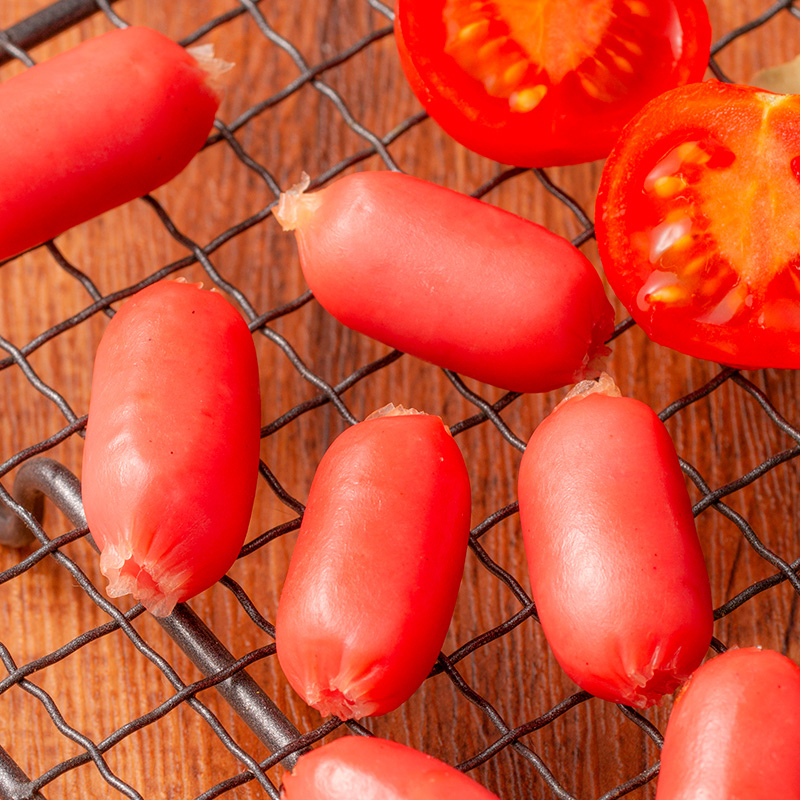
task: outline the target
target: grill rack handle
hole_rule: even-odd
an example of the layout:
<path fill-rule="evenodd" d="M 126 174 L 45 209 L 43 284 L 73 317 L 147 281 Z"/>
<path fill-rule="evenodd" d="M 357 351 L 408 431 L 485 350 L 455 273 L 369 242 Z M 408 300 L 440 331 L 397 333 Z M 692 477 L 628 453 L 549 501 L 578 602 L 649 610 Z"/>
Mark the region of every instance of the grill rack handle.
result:
<path fill-rule="evenodd" d="M 13 492 L 15 500 L 33 514 L 40 524 L 43 518 L 45 497 L 50 498 L 76 528 L 87 527 L 81 499 L 81 484 L 77 477 L 59 462 L 48 457 L 38 457 L 25 462 L 17 472 Z M 270 752 L 274 753 L 297 742 L 301 734 L 254 679 L 243 669 L 214 687 Z M 154 618 L 206 678 L 232 666 L 237 660 L 197 614 L 186 603 L 178 603 L 170 616 Z M 22 518 L 6 507 L 0 505 L 0 545 L 22 548 L 35 541 L 35 537 Z M 24 787 L 28 779 L 11 757 L 0 747 L 0 796 L 12 800 L 17 797 L 29 797 Z M 299 749 L 287 754 L 280 763 L 291 770 L 304 749 Z M 90 533 L 84 538 L 97 550 Z"/>

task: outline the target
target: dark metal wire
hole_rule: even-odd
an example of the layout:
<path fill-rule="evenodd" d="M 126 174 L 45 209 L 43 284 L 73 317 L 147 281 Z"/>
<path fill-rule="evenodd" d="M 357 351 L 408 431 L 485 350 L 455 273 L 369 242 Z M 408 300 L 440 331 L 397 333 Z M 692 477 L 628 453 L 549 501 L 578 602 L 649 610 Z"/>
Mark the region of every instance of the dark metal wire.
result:
<path fill-rule="evenodd" d="M 275 718 L 270 703 L 252 704 L 255 689 L 244 667 L 274 655 L 274 627 L 241 585 L 229 577 L 222 581 L 253 625 L 267 637 L 263 646 L 236 658 L 227 653 L 210 630 L 187 609 L 166 625 L 172 636 L 190 644 L 206 678 L 186 685 L 169 663 L 131 624 L 144 611 L 140 605 L 122 614 L 63 550 L 89 535 L 72 485 L 49 481 L 47 487 L 78 527 L 51 539 L 41 524 L 41 498 L 22 479 L 11 494 L 0 483 L 0 538 L 5 525 L 9 545 L 20 546 L 34 539 L 35 549 L 0 575 L 1 585 L 48 561 L 70 572 L 76 586 L 107 615 L 108 620 L 49 653 L 18 666 L 7 644 L 0 642 L 0 657 L 8 674 L 0 680 L 0 694 L 19 688 L 35 697 L 52 719 L 55 732 L 76 742 L 81 752 L 29 780 L 10 754 L 0 747 L 0 799 L 42 800 L 41 790 L 83 764 L 93 764 L 114 796 L 154 799 L 111 768 L 105 756 L 127 737 L 185 705 L 201 716 L 236 760 L 240 770 L 204 790 L 196 800 L 209 800 L 255 782 L 268 797 L 278 798 L 278 790 L 266 772 L 280 761 L 291 764 L 299 753 L 345 726 L 352 735 L 372 735 L 362 724 L 333 719 L 301 735 L 289 722 L 277 739 L 262 735 L 272 753 L 267 758 L 247 752 L 197 696 L 212 687 L 224 694 L 257 734 Z M 261 437 L 270 438 L 321 406 L 330 405 L 346 424 L 358 419 L 343 398 L 352 388 L 404 357 L 396 350 L 359 367 L 335 384 L 315 372 L 272 324 L 299 311 L 313 299 L 310 291 L 271 309 L 262 310 L 215 267 L 214 256 L 222 246 L 268 219 L 281 187 L 275 176 L 278 164 L 264 164 L 247 151 L 244 134 L 253 121 L 310 86 L 360 139 L 360 148 L 311 177 L 316 188 L 375 155 L 387 169 L 400 170 L 389 148 L 429 118 L 419 111 L 387 131 L 370 130 L 351 110 L 346 91 L 334 89 L 327 76 L 391 35 L 392 10 L 379 0 L 362 0 L 377 16 L 371 32 L 314 64 L 269 21 L 269 5 L 255 0 L 233 0 L 231 9 L 213 19 L 201 20 L 180 40 L 185 46 L 235 21 L 248 21 L 262 34 L 264 50 L 279 50 L 291 59 L 298 73 L 282 89 L 254 103 L 227 124 L 218 119 L 206 147 L 224 147 L 269 190 L 269 204 L 203 243 L 192 240 L 153 196 L 142 200 L 186 254 L 135 283 L 107 295 L 52 242 L 44 245 L 57 269 L 82 286 L 88 297 L 84 308 L 22 344 L 0 331 L 0 370 L 15 370 L 63 416 L 67 424 L 0 463 L 0 479 L 14 469 L 35 469 L 36 459 L 71 437 L 82 436 L 87 418 L 76 415 L 65 395 L 41 378 L 29 357 L 52 341 L 98 315 L 112 316 L 116 304 L 145 286 L 186 267 L 199 264 L 213 284 L 228 294 L 248 318 L 251 330 L 277 347 L 315 394 L 265 423 Z M 556 758 L 547 763 L 525 739 L 591 699 L 587 692 L 574 693 L 527 721 L 507 722 L 490 698 L 478 693 L 456 667 L 536 615 L 535 603 L 512 573 L 490 555 L 485 545 L 519 509 L 513 501 L 490 514 L 471 531 L 470 550 L 480 569 L 500 583 L 515 605 L 510 613 L 438 659 L 431 675 L 445 675 L 460 697 L 475 707 L 494 734 L 489 746 L 465 756 L 456 766 L 466 772 L 496 757 L 501 751 L 512 751 L 551 797 L 576 800 L 564 785 L 566 777 Z M 122 632 L 139 652 L 163 673 L 174 693 L 142 716 L 119 722 L 116 730 L 97 743 L 68 722 L 54 697 L 32 681 L 36 675 L 117 630 Z M 800 595 L 800 556 L 773 552 L 746 518 L 723 501 L 800 455 L 800 430 L 782 415 L 767 393 L 732 368 L 722 368 L 710 381 L 669 403 L 659 415 L 665 421 L 727 386 L 746 395 L 750 404 L 782 435 L 794 443 L 767 456 L 745 474 L 714 488 L 688 461 L 681 465 L 702 496 L 694 508 L 696 516 L 713 510 L 733 522 L 753 552 L 771 566 L 772 574 L 739 591 L 716 609 L 714 618 L 721 619 L 757 596 L 787 582 Z M 129 23 L 110 7 L 115 0 L 61 0 L 0 34 L 0 64 L 15 58 L 30 67 L 34 62 L 27 51 L 92 13 L 103 13 L 110 24 L 122 28 Z M 453 388 L 475 408 L 471 415 L 450 425 L 454 436 L 485 424 L 518 455 L 526 444 L 501 415 L 522 396 L 511 391 L 493 402 L 467 386 L 459 375 L 445 373 Z M 256 537 L 241 550 L 242 559 L 298 528 L 304 505 L 285 488 L 279 475 L 262 461 L 260 478 L 292 518 Z M 728 80 L 716 59 L 728 46 L 780 15 L 796 21 L 800 14 L 791 0 L 782 0 L 719 39 L 713 46 L 710 68 L 719 79 Z M 591 215 L 545 170 L 531 171 L 551 198 L 571 211 L 581 230 L 572 240 L 578 247 L 595 236 Z M 653 761 L 599 798 L 609 800 L 631 794 L 657 776 L 659 762 Z M 618 711 L 651 746 L 660 747 L 663 735 L 646 716 L 621 705 Z M 496 174 L 471 192 L 479 199 L 531 170 L 498 167 Z M 629 318 L 617 323 L 612 339 L 624 335 L 635 323 Z M 711 649 L 721 653 L 726 645 L 715 638 Z"/>
<path fill-rule="evenodd" d="M 99 11 L 97 3 L 93 0 L 58 0 L 5 31 L 9 42 L 23 50 L 29 50 Z M 17 55 L 7 52 L 0 52 L 0 64 L 8 62 Z M 118 0 L 109 0 L 111 4 Z"/>

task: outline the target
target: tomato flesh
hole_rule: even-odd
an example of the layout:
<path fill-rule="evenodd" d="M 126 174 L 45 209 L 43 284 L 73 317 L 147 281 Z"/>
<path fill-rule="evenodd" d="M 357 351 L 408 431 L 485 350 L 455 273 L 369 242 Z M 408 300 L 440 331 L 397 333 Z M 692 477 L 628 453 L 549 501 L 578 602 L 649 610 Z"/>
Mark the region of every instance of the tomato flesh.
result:
<path fill-rule="evenodd" d="M 508 99 L 511 111 L 529 111 L 542 100 L 548 89 L 546 82 L 557 83 L 576 70 L 600 47 L 603 36 L 611 20 L 612 0 L 601 0 L 592 4 L 585 15 L 577 19 L 567 7 L 540 2 L 532 4 L 511 0 L 475 4 L 458 0 L 446 0 L 443 14 L 447 27 L 446 50 L 465 71 L 481 81 L 489 96 Z M 569 30 L 566 42 L 546 36 L 549 29 Z M 620 68 L 631 72 L 632 66 L 620 55 L 614 54 L 619 60 Z M 595 84 L 587 81 L 588 91 L 596 91 Z"/>
<path fill-rule="evenodd" d="M 598 199 L 596 236 L 611 287 L 653 340 L 688 354 L 744 367 L 792 367 L 800 365 L 800 215 L 800 182 L 796 173 L 800 148 L 800 97 L 776 95 L 753 89 L 712 82 L 678 89 L 652 102 L 624 133 L 606 165 Z"/>
<path fill-rule="evenodd" d="M 676 85 L 701 78 L 709 55 L 710 29 L 704 4 L 698 0 L 589 0 L 579 5 L 555 0 L 445 0 L 424 3 L 419 0 L 398 0 L 396 11 L 396 36 L 403 66 L 411 84 L 429 113 L 450 135 L 474 151 L 507 163 L 530 166 L 578 163 L 607 155 L 622 126 L 647 100 Z"/>

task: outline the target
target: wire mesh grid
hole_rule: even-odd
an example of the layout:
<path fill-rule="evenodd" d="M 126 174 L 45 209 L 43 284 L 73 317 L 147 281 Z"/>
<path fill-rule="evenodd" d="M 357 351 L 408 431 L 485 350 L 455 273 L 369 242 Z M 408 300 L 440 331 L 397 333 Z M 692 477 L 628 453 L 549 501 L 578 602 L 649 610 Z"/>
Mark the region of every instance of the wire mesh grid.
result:
<path fill-rule="evenodd" d="M 423 364 L 346 331 L 325 315 L 302 284 L 291 240 L 282 237 L 270 215 L 278 195 L 306 169 L 315 188 L 354 168 L 400 169 L 446 183 L 555 228 L 595 258 L 591 210 L 599 164 L 543 171 L 506 168 L 469 155 L 448 141 L 418 108 L 399 75 L 391 38 L 392 10 L 378 0 L 336 0 L 295 8 L 249 0 L 186 4 L 96 0 L 96 16 L 62 47 L 90 33 L 138 22 L 161 28 L 185 45 L 214 39 L 223 58 L 230 47 L 239 70 L 206 147 L 185 175 L 155 194 L 88 224 L 96 252 L 75 231 L 2 265 L 1 374 L 10 397 L 3 423 L 1 499 L 37 535 L 34 545 L 2 554 L 0 581 L 6 611 L 0 649 L 7 676 L 0 680 L 0 789 L 7 797 L 118 796 L 141 798 L 277 797 L 281 767 L 305 747 L 344 733 L 397 738 L 454 764 L 506 799 L 651 796 L 669 704 L 646 712 L 599 702 L 574 687 L 552 663 L 526 585 L 513 478 L 528 434 L 559 398 L 558 393 L 534 397 L 498 391 Z M 260 488 L 251 534 L 231 575 L 192 604 L 216 635 L 194 640 L 203 661 L 222 640 L 233 655 L 196 670 L 139 605 L 109 602 L 69 485 L 60 504 L 71 524 L 49 507 L 42 528 L 8 483 L 43 454 L 78 469 L 92 355 L 105 320 L 124 298 L 157 279 L 178 275 L 199 276 L 226 293 L 244 314 L 258 343 L 265 399 Z M 432 675 L 406 707 L 375 721 L 323 720 L 294 697 L 276 667 L 273 622 L 281 579 L 314 465 L 334 435 L 391 399 L 441 414 L 464 449 L 478 494 L 467 569 L 453 626 Z M 795 609 L 800 592 L 796 458 L 800 452 L 796 376 L 785 371 L 748 373 L 685 358 L 648 343 L 632 322 L 619 312 L 610 366 L 625 390 L 656 407 L 671 430 L 689 480 L 717 606 L 714 649 L 751 644 L 774 647 L 797 658 Z M 795 3 L 709 3 L 717 37 L 709 70 L 720 79 L 749 80 L 749 66 L 777 61 L 800 31 Z M 244 726 L 221 699 L 237 677 L 252 676 L 286 713 L 289 723 L 266 750 L 257 706 Z M 21 40 L 15 19 L 0 19 L 9 33 L 0 36 L 10 75 L 34 63 L 22 43 L 37 44 L 48 35 Z M 57 291 L 71 296 L 75 310 L 53 318 L 49 300 Z M 134 242 L 119 237 L 122 228 L 139 232 Z M 206 191 L 187 197 L 182 181 Z M 12 7 L 30 14 L 30 2 Z"/>

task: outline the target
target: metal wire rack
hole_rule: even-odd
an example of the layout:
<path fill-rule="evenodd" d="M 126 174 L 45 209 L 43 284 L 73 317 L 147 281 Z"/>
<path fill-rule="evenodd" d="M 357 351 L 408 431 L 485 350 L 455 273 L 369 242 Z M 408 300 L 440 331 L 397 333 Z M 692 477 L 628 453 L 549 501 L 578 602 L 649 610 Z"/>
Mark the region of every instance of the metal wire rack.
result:
<path fill-rule="evenodd" d="M 598 164 L 544 171 L 504 168 L 463 152 L 437 130 L 402 85 L 391 41 L 392 9 L 379 0 L 329 0 L 288 10 L 252 0 L 149 4 L 143 0 L 63 0 L 16 19 L 0 19 L 0 60 L 10 71 L 34 64 L 30 50 L 91 17 L 92 32 L 136 22 L 172 28 L 171 12 L 187 28 L 173 33 L 185 45 L 214 38 L 221 54 L 233 49 L 243 68 L 196 168 L 213 177 L 201 202 L 168 188 L 90 224 L 107 226 L 109 248 L 95 258 L 70 234 L 0 265 L 0 290 L 30 271 L 30 294 L 3 298 L 0 333 L 2 390 L 24 399 L 0 420 L 0 522 L 6 540 L 23 548 L 0 552 L 0 586 L 7 622 L 0 627 L 0 655 L 7 673 L 0 688 L 0 796 L 11 800 L 78 795 L 88 785 L 94 796 L 145 798 L 279 797 L 280 768 L 291 767 L 304 748 L 341 733 L 395 737 L 456 764 L 505 799 L 651 797 L 668 705 L 644 713 L 596 701 L 561 677 L 547 652 L 526 585 L 514 490 L 515 467 L 529 433 L 558 398 L 501 393 L 405 357 L 340 328 L 319 309 L 300 281 L 292 244 L 281 237 L 269 215 L 279 193 L 306 168 L 313 188 L 360 167 L 416 170 L 420 148 L 436 152 L 421 174 L 550 224 L 594 258 L 591 208 Z M 260 486 L 253 531 L 234 570 L 205 598 L 179 608 L 159 626 L 138 606 L 106 599 L 82 511 L 76 476 L 93 346 L 117 303 L 165 275 L 199 275 L 228 294 L 246 317 L 268 368 Z M 419 406 L 443 416 L 471 459 L 472 481 L 481 490 L 465 583 L 473 587 L 458 609 L 444 652 L 412 705 L 382 719 L 345 723 L 301 710 L 277 672 L 272 622 L 279 585 L 266 588 L 255 578 L 270 560 L 285 564 L 312 469 L 331 437 L 386 401 L 386 389 L 420 394 Z M 796 522 L 800 439 L 797 376 L 791 372 L 742 372 L 684 358 L 646 342 L 632 322 L 619 313 L 611 368 L 629 382 L 622 388 L 661 409 L 695 493 L 695 510 L 718 604 L 713 648 L 758 643 L 799 657 L 795 614 L 800 588 L 800 542 Z M 708 1 L 717 36 L 709 69 L 720 79 L 748 82 L 743 64 L 761 64 L 757 53 L 789 47 L 800 31 L 800 11 L 791 0 L 773 3 Z M 185 732 L 173 755 L 175 778 L 126 771 L 125 747 L 157 748 L 159 737 L 141 738 L 170 718 Z M 20 341 L 26 308 L 43 308 L 52 291 L 73 292 L 75 312 L 48 321 Z M 124 668 L 132 705 L 103 697 L 103 671 Z M 50 625 L 54 645 L 30 656 L 25 631 Z M 78 705 L 89 702 L 102 723 L 90 732 L 72 723 Z M 156 243 L 121 243 L 113 237 L 123 221 Z M 49 719 L 46 735 L 15 723 L 21 710 Z M 36 415 L 38 436 L 15 439 L 15 423 Z M 93 267 L 102 256 L 118 274 L 98 280 Z M 213 236 L 197 240 L 198 216 L 215 227 Z M 244 190 L 264 198 L 255 208 L 236 201 Z M 615 776 L 616 786 L 586 778 L 592 772 Z M 207 758 L 224 766 L 210 774 L 199 765 Z M 234 607 L 219 625 L 217 606 Z M 311 54 L 293 42 L 317 42 Z M 63 613 L 88 606 L 75 620 Z M 100 672 L 83 674 L 88 659 Z M 65 358 L 72 367 L 53 370 Z"/>

